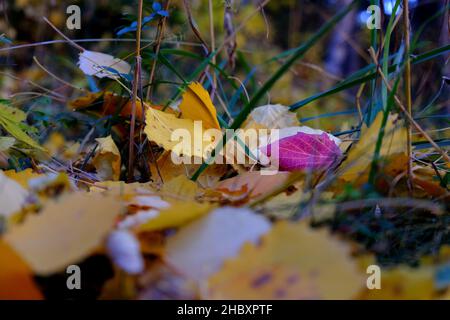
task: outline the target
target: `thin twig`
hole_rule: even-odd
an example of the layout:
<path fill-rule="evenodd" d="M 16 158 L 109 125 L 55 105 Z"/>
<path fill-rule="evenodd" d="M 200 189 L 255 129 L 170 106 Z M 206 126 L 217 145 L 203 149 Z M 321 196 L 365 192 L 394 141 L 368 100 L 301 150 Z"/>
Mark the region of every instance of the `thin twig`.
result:
<path fill-rule="evenodd" d="M 132 110 L 130 127 L 129 148 L 129 154 L 128 173 L 127 178 L 130 183 L 134 178 L 134 139 L 135 135 L 136 113 L 136 107 L 137 99 L 139 84 L 141 80 L 141 30 L 142 24 L 143 4 L 143 0 L 139 0 L 138 16 L 136 42 L 136 55 L 135 62 L 136 60 L 135 68 L 133 85 L 132 92 Z"/>
<path fill-rule="evenodd" d="M 411 76 L 410 51 L 410 31 L 409 8 L 409 0 L 403 0 L 403 23 L 405 42 L 405 94 L 406 106 L 409 114 L 412 116 L 412 108 L 411 85 Z M 412 136 L 411 125 L 407 122 L 407 143 L 408 165 L 408 185 L 410 190 L 412 190 L 412 179 L 413 175 L 412 168 Z"/>
<path fill-rule="evenodd" d="M 164 33 L 165 25 L 167 17 L 164 16 L 160 21 L 158 25 L 157 36 L 156 44 L 154 52 L 155 56 L 153 61 L 151 70 L 149 78 L 149 84 L 147 89 L 146 98 L 147 101 L 151 100 L 151 98 L 153 90 L 153 84 L 158 57 Z M 168 11 L 170 4 L 170 0 L 167 0 L 165 8 L 166 11 Z"/>

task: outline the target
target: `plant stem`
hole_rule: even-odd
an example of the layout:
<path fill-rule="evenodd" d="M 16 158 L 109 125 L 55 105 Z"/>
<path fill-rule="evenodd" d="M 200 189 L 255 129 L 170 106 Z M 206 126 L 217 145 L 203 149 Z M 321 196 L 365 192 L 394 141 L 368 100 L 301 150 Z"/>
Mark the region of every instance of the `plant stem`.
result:
<path fill-rule="evenodd" d="M 152 65 L 152 66 L 149 79 L 149 84 L 147 89 L 146 98 L 147 101 L 151 99 L 153 88 L 153 84 L 155 73 L 156 67 L 156 63 L 157 63 L 161 45 L 163 36 L 164 34 L 164 30 L 167 17 L 163 17 L 160 21 L 158 25 L 157 37 L 155 49 L 154 51 L 155 55 Z M 166 11 L 168 11 L 170 4 L 170 0 L 167 0 L 165 8 Z"/>
<path fill-rule="evenodd" d="M 134 78 L 132 92 L 132 108 L 130 128 L 129 147 L 129 152 L 128 173 L 127 178 L 130 183 L 134 180 L 134 139 L 135 135 L 136 113 L 136 106 L 139 84 L 141 77 L 141 32 L 142 22 L 143 4 L 143 0 L 139 0 L 138 19 L 137 31 L 136 40 L 136 60 L 134 74 Z"/>
<path fill-rule="evenodd" d="M 405 91 L 406 107 L 408 112 L 412 117 L 412 108 L 411 85 L 411 65 L 409 57 L 410 55 L 410 31 L 409 8 L 409 0 L 403 0 L 403 23 L 405 42 Z M 407 173 L 408 175 L 409 187 L 411 187 L 412 177 L 412 138 L 411 125 L 407 121 L 407 142 L 408 164 L 408 169 Z"/>

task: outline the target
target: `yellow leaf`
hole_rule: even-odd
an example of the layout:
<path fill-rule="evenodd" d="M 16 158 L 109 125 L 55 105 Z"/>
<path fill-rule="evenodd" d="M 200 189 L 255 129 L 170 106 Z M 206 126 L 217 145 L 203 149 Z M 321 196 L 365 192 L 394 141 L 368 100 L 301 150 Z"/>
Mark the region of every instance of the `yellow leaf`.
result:
<path fill-rule="evenodd" d="M 198 187 L 196 183 L 190 180 L 184 175 L 179 175 L 168 182 L 164 184 L 161 190 L 163 196 L 169 196 L 182 199 L 189 199 L 193 200 L 198 192 Z"/>
<path fill-rule="evenodd" d="M 356 262 L 349 257 L 345 246 L 328 236 L 325 230 L 313 231 L 306 224 L 281 221 L 276 223 L 270 232 L 265 235 L 258 246 L 246 244 L 238 257 L 225 263 L 224 268 L 209 279 L 206 298 L 212 299 L 351 299 L 365 284 L 365 279 L 357 270 Z"/>
<path fill-rule="evenodd" d="M 11 300 L 15 299 L 24 300 L 35 300 L 44 298 L 34 282 L 32 272 L 30 268 L 12 248 L 6 243 L 0 240 L 0 300 L 6 299 Z"/>
<path fill-rule="evenodd" d="M 179 107 L 182 113 L 182 118 L 194 120 L 201 120 L 204 128 L 207 129 L 213 128 L 216 129 L 220 129 L 219 123 L 217 119 L 217 112 L 212 102 L 209 94 L 203 87 L 199 82 L 195 82 L 190 84 L 185 92 L 182 97 L 182 101 Z"/>
<path fill-rule="evenodd" d="M 114 197 L 105 197 L 100 194 L 76 193 L 62 196 L 56 201 L 49 202 L 39 214 L 28 216 L 24 223 L 11 228 L 4 236 L 5 241 L 15 249 L 37 274 L 46 275 L 63 270 L 69 265 L 80 261 L 85 258 L 102 243 L 105 237 L 114 224 L 117 217 L 121 210 L 121 202 Z"/>
<path fill-rule="evenodd" d="M 203 158 L 203 146 L 204 142 L 202 138 L 202 128 L 201 124 L 194 124 L 194 121 L 190 119 L 179 119 L 174 115 L 151 108 L 148 108 L 146 115 L 146 126 L 144 130 L 149 140 L 153 141 L 168 151 L 173 151 L 176 155 L 193 156 Z M 183 135 L 181 140 L 172 137 L 173 133 L 177 130 Z M 191 144 L 187 139 L 187 147 L 183 149 L 184 134 L 188 134 Z M 198 139 L 200 138 L 198 145 L 194 144 L 194 139 Z"/>
<path fill-rule="evenodd" d="M 383 113 L 380 111 L 370 127 L 364 130 L 359 141 L 349 152 L 346 160 L 341 165 L 341 173 L 340 178 L 347 182 L 351 182 L 356 180 L 368 170 L 373 160 L 379 133 L 382 123 Z M 392 156 L 396 154 L 406 153 L 407 143 L 407 131 L 403 122 L 399 120 L 397 115 L 389 115 L 386 125 L 382 144 L 380 152 L 380 157 L 385 157 Z"/>
<path fill-rule="evenodd" d="M 193 202 L 179 202 L 172 204 L 170 208 L 166 209 L 160 211 L 158 215 L 140 226 L 140 231 L 149 231 L 162 230 L 164 229 L 178 227 L 183 225 L 202 216 L 212 210 L 213 205 L 206 203 L 200 203 L 192 201 Z"/>
<path fill-rule="evenodd" d="M 99 144 L 97 153 L 93 159 L 93 163 L 97 171 L 98 176 L 102 180 L 119 180 L 120 176 L 121 156 L 119 151 L 111 136 L 103 138 L 97 138 L 96 140 Z"/>

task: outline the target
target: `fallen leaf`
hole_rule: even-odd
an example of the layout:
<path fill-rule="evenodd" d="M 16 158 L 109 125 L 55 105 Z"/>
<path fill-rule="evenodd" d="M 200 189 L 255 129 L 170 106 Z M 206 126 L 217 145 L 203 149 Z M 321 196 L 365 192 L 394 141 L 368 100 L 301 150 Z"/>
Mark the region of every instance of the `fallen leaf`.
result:
<path fill-rule="evenodd" d="M 334 141 L 330 139 L 326 133 L 319 135 L 300 132 L 295 135 L 280 140 L 267 146 L 267 156 L 278 158 L 280 170 L 289 171 L 308 169 L 323 169 L 328 168 L 341 157 L 341 151 Z M 274 155 L 273 149 L 278 147 L 278 154 Z"/>
<path fill-rule="evenodd" d="M 203 128 L 208 129 L 212 128 L 219 129 L 221 128 L 217 119 L 217 112 L 211 100 L 209 93 L 205 90 L 201 84 L 197 82 L 193 82 L 188 86 L 186 90 L 183 94 L 181 103 L 179 107 L 182 113 L 182 118 L 202 121 Z"/>
<path fill-rule="evenodd" d="M 93 163 L 97 171 L 98 177 L 102 180 L 111 180 L 115 181 L 120 179 L 121 163 L 121 157 L 120 152 L 117 147 L 111 136 L 103 138 L 97 138 L 96 140 L 98 143 L 98 149 L 93 159 Z"/>
<path fill-rule="evenodd" d="M 206 149 L 203 147 L 206 142 L 209 146 L 211 144 L 202 140 L 197 146 L 194 141 L 201 133 L 202 127 L 199 122 L 196 128 L 192 119 L 179 119 L 173 114 L 149 108 L 146 114 L 146 125 L 144 130 L 149 140 L 154 142 L 161 146 L 167 151 L 171 151 L 180 156 L 195 156 L 202 159 Z M 183 143 L 172 137 L 173 133 L 178 130 L 183 130 L 183 134 L 188 133 L 191 142 L 187 141 L 186 148 L 183 148 Z M 210 146 L 209 150 L 213 149 L 213 146 Z"/>
<path fill-rule="evenodd" d="M 194 200 L 196 196 L 199 191 L 197 184 L 183 175 L 179 175 L 165 183 L 164 184 L 161 189 L 161 193 L 164 195 L 180 199 L 187 199 Z"/>
<path fill-rule="evenodd" d="M 41 151 L 47 151 L 31 138 L 24 130 L 25 125 L 21 122 L 26 119 L 26 114 L 22 111 L 16 108 L 11 107 L 4 104 L 0 102 L 0 126 L 4 128 L 8 133 L 18 140 L 32 147 Z"/>
<path fill-rule="evenodd" d="M 101 78 L 107 77 L 112 79 L 116 79 L 123 75 L 128 75 L 131 71 L 131 66 L 126 62 L 120 59 L 114 57 L 110 55 L 98 52 L 84 50 L 79 56 L 78 67 L 87 75 L 95 76 Z"/>
<path fill-rule="evenodd" d="M 30 187 L 29 182 L 30 180 L 44 176 L 43 174 L 38 173 L 34 172 L 31 168 L 27 168 L 27 169 L 17 172 L 14 170 L 10 170 L 4 171 L 4 173 L 8 178 L 12 179 L 18 183 L 24 188 L 27 189 Z"/>
<path fill-rule="evenodd" d="M 332 238 L 323 230 L 311 230 L 306 224 L 281 221 L 275 224 L 270 232 L 262 238 L 260 245 L 246 244 L 237 258 L 227 261 L 221 270 L 208 279 L 208 289 L 204 298 L 209 299 L 259 299 L 263 300 L 278 299 L 352 299 L 365 284 L 365 279 L 357 270 L 356 262 L 350 259 L 346 246 Z"/>
<path fill-rule="evenodd" d="M 141 253 L 140 248 L 139 242 L 133 234 L 128 231 L 124 230 L 115 230 L 110 233 L 108 237 L 106 246 L 109 254 L 116 265 L 118 265 L 121 269 L 130 274 L 136 274 L 141 273 L 144 269 L 144 260 Z"/>
<path fill-rule="evenodd" d="M 1 170 L 0 173 L 0 216 L 8 217 L 22 209 L 22 208 L 26 203 L 29 192 L 25 189 L 17 182 L 9 178 Z"/>
<path fill-rule="evenodd" d="M 259 215 L 248 209 L 242 208 L 223 207 L 215 210 L 208 215 L 192 223 L 181 229 L 173 236 L 168 239 L 166 249 L 166 255 L 165 260 L 177 270 L 188 278 L 199 281 L 206 280 L 207 277 L 219 270 L 225 260 L 236 256 L 239 252 L 241 247 L 247 242 L 256 243 L 261 236 L 270 230 L 270 224 L 267 219 Z"/>
<path fill-rule="evenodd" d="M 233 202 L 233 198 L 235 200 L 241 201 L 245 198 L 249 200 L 257 198 L 268 194 L 281 185 L 287 182 L 291 173 L 287 172 L 279 172 L 274 175 L 263 175 L 258 171 L 251 172 L 246 172 L 231 178 L 223 180 L 216 186 L 215 190 L 221 193 L 224 199 Z"/>
<path fill-rule="evenodd" d="M 362 134 L 359 141 L 352 148 L 349 152 L 346 159 L 340 166 L 341 170 L 338 174 L 342 180 L 349 182 L 354 182 L 364 174 L 366 174 L 372 162 L 374 155 L 379 132 L 382 124 L 383 113 L 381 111 L 376 117 L 373 123 Z M 406 153 L 407 142 L 407 132 L 406 128 L 401 121 L 398 120 L 398 116 L 390 114 L 385 127 L 385 132 L 380 152 L 380 157 L 386 157 L 401 153 Z"/>
<path fill-rule="evenodd" d="M 288 107 L 278 104 L 270 104 L 258 107 L 252 110 L 252 111 L 242 126 L 245 129 L 282 129 L 282 128 L 299 126 L 300 124 L 295 113 L 289 111 Z"/>
<path fill-rule="evenodd" d="M 172 203 L 170 207 L 166 209 L 161 210 L 155 217 L 151 218 L 144 224 L 140 225 L 139 230 L 142 231 L 149 231 L 162 230 L 181 226 L 201 217 L 209 212 L 213 209 L 212 205 L 208 203 L 200 203 L 191 201 L 189 202 L 178 202 Z"/>
<path fill-rule="evenodd" d="M 96 248 L 101 245 L 107 234 L 112 228 L 118 215 L 121 211 L 121 203 L 114 197 L 105 197 L 100 194 L 75 193 L 59 197 L 57 201 L 50 201 L 39 214 L 28 216 L 24 223 L 12 227 L 4 236 L 5 241 L 15 249 L 38 275 L 48 275 L 63 270 L 69 265 L 80 261 L 85 258 Z"/>
<path fill-rule="evenodd" d="M 39 300 L 44 298 L 33 280 L 33 275 L 31 269 L 11 247 L 4 241 L 0 240 L 0 300 Z"/>

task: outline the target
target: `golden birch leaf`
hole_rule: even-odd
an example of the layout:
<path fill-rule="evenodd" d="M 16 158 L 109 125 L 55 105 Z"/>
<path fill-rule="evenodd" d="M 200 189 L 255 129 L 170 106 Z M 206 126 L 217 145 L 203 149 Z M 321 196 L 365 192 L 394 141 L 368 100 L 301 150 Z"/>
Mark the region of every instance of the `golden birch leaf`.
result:
<path fill-rule="evenodd" d="M 194 121 L 190 119 L 178 119 L 175 115 L 157 110 L 149 107 L 146 114 L 146 126 L 144 130 L 149 140 L 154 142 L 161 146 L 167 151 L 171 151 L 180 156 L 195 156 L 203 159 L 203 149 L 202 128 L 201 124 L 194 124 Z M 197 143 L 193 142 L 197 138 Z"/>
<path fill-rule="evenodd" d="M 352 299 L 365 284 L 365 279 L 357 270 L 356 262 L 349 257 L 347 248 L 341 243 L 330 237 L 325 230 L 311 230 L 306 224 L 281 221 L 275 224 L 271 231 L 262 238 L 260 245 L 246 244 L 237 258 L 227 261 L 221 271 L 209 278 L 208 287 L 205 298 L 210 299 L 342 299 Z"/>
<path fill-rule="evenodd" d="M 215 128 L 213 129 L 220 129 L 219 123 L 217 119 L 217 112 L 211 100 L 209 93 L 205 90 L 201 84 L 197 82 L 192 82 L 188 87 L 182 97 L 182 101 L 179 107 L 182 113 L 182 118 L 202 121 L 202 124 L 205 129 Z"/>
<path fill-rule="evenodd" d="M 63 270 L 69 265 L 80 261 L 85 258 L 102 243 L 108 233 L 113 227 L 117 217 L 121 211 L 122 203 L 114 197 L 105 197 L 100 194 L 75 193 L 68 195 L 62 196 L 56 201 L 49 202 L 39 214 L 28 216 L 24 223 L 13 227 L 5 234 L 4 238 L 7 243 L 13 247 L 30 266 L 36 274 L 47 275 Z"/>

